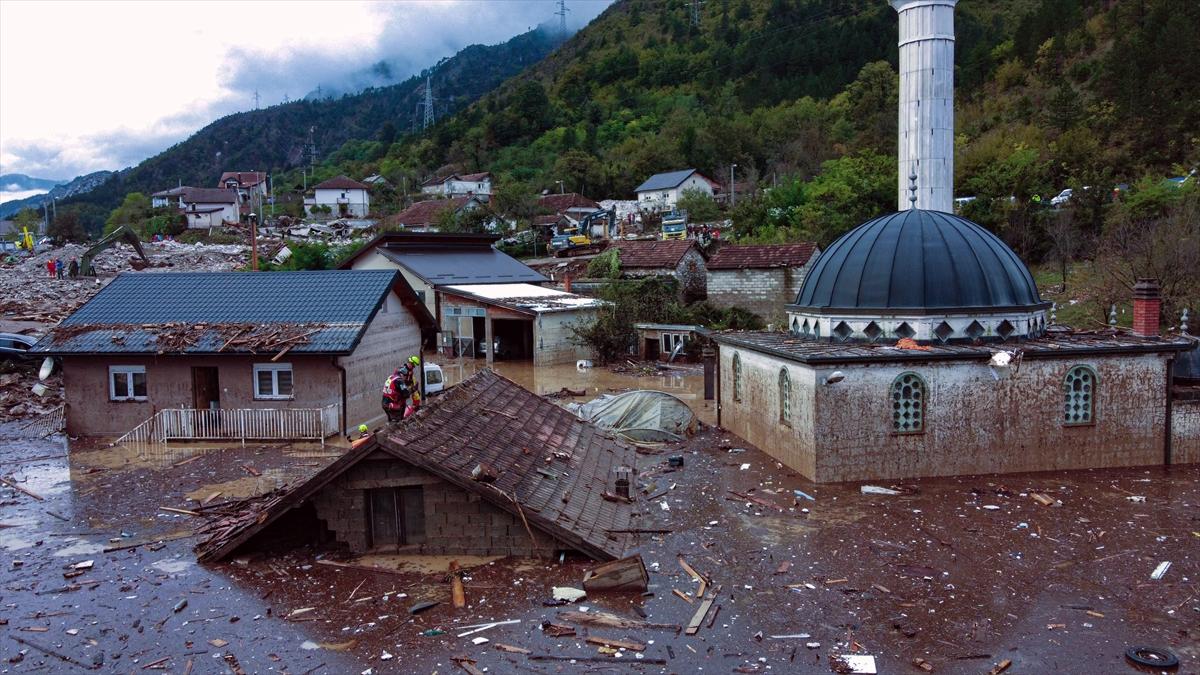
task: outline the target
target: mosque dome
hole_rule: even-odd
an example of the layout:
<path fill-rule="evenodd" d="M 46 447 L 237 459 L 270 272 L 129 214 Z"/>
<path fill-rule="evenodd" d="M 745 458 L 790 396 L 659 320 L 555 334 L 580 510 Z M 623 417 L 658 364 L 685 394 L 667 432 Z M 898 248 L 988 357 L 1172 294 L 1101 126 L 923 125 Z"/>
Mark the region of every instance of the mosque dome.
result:
<path fill-rule="evenodd" d="M 1047 303 L 1041 301 L 1034 279 L 1020 258 L 1002 241 L 980 225 L 946 212 L 912 209 L 875 218 L 842 235 L 820 255 L 805 278 L 794 305 L 788 306 L 790 330 L 811 337 L 848 341 L 880 341 L 890 338 L 908 337 L 921 341 L 1000 339 L 1039 336 L 1044 329 Z"/>

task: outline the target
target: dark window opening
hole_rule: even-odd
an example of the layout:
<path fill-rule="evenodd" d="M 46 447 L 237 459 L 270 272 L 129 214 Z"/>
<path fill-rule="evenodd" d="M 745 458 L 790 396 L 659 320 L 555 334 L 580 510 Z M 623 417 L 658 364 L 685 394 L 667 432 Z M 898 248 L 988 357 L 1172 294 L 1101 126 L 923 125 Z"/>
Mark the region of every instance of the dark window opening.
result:
<path fill-rule="evenodd" d="M 425 523 L 423 487 L 382 488 L 366 490 L 367 509 L 371 548 L 397 547 L 422 542 L 425 538 Z"/>

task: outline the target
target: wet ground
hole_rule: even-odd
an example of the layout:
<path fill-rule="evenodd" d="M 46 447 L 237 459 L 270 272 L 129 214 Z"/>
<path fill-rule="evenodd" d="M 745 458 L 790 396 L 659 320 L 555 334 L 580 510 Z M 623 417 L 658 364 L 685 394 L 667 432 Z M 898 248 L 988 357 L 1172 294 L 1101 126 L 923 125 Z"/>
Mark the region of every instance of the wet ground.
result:
<path fill-rule="evenodd" d="M 395 561 L 396 572 L 375 572 L 325 565 L 308 549 L 245 557 L 217 566 L 196 565 L 187 536 L 198 518 L 160 508 L 189 509 L 218 491 L 211 504 L 266 490 L 332 462 L 336 451 L 318 446 L 203 449 L 163 446 L 106 449 L 56 440 L 0 442 L 0 474 L 43 500 L 0 485 L 0 672 L 237 672 L 232 664 L 249 673 L 459 672 L 453 656 L 467 656 L 486 672 L 755 672 L 828 673 L 831 653 L 874 655 L 881 673 L 919 673 L 912 659 L 926 659 L 937 673 L 984 673 L 1003 660 L 1012 660 L 1008 673 L 1136 673 L 1122 657 L 1129 644 L 1165 645 L 1181 657 L 1184 674 L 1200 671 L 1200 467 L 1052 473 L 910 481 L 908 495 L 862 494 L 859 485 L 813 486 L 734 437 L 710 430 L 662 455 L 641 455 L 641 528 L 671 530 L 662 535 L 639 535 L 638 549 L 650 570 L 651 595 L 604 593 L 567 607 L 545 607 L 554 586 L 579 586 L 586 560 L 467 560 L 466 609 L 453 609 L 440 557 Z M 672 629 L 577 627 L 577 637 L 549 638 L 538 626 L 566 609 L 608 612 L 661 624 L 686 625 L 700 606 L 673 593 L 694 594 L 697 586 L 677 561 L 680 556 L 717 586 L 715 619 L 692 637 Z M 494 649 L 497 642 L 556 657 L 602 657 L 585 636 L 625 639 L 647 645 L 640 659 L 630 650 L 609 663 L 540 660 Z M 519 620 L 459 638 L 473 624 Z M 406 610 L 422 600 L 443 603 L 414 616 Z M 1164 560 L 1173 563 L 1160 581 L 1150 575 Z M 1042 506 L 1030 493 L 1045 494 L 1062 506 Z M 685 466 L 671 471 L 665 459 L 682 454 Z M 609 376 L 602 374 L 588 386 L 605 387 Z"/>

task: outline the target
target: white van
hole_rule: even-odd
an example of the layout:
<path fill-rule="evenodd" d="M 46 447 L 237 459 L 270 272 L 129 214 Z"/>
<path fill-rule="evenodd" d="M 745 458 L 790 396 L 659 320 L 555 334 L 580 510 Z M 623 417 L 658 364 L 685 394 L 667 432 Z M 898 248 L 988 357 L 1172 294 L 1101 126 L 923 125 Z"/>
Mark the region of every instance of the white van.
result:
<path fill-rule="evenodd" d="M 426 396 L 431 396 L 444 391 L 444 376 L 441 367 L 435 363 L 425 362 L 423 368 L 425 391 Z"/>

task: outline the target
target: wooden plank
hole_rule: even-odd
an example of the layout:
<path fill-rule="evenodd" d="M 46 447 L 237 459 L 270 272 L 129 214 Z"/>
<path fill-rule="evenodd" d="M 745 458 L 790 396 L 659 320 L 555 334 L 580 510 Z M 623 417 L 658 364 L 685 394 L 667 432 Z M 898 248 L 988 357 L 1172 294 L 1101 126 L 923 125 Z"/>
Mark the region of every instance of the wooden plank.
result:
<path fill-rule="evenodd" d="M 715 600 L 715 595 L 711 593 L 705 597 L 685 629 L 686 635 L 695 635 L 699 630 L 705 616 L 712 606 Z"/>
<path fill-rule="evenodd" d="M 694 600 L 692 597 L 684 593 L 677 589 L 672 589 L 672 593 L 688 603 L 693 604 Z"/>
<path fill-rule="evenodd" d="M 0 476 L 0 481 L 6 485 L 39 501 L 44 501 L 44 497 L 30 491 L 12 481 L 7 478 Z"/>
<path fill-rule="evenodd" d="M 619 639 L 596 636 L 590 636 L 585 639 L 586 643 L 597 645 L 640 652 L 645 650 L 646 645 L 631 641 Z"/>

